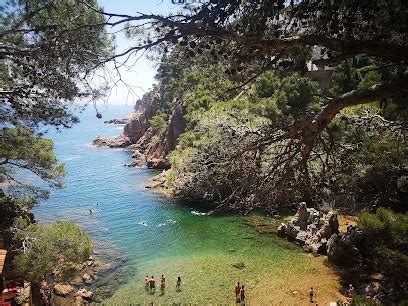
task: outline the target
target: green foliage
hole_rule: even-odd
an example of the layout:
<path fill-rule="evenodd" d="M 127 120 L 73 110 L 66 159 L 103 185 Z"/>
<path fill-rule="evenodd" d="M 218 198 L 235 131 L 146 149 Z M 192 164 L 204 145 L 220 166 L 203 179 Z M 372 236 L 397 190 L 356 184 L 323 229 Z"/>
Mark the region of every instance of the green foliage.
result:
<path fill-rule="evenodd" d="M 362 89 L 367 88 L 376 84 L 380 83 L 382 80 L 381 74 L 376 71 L 368 71 L 363 77 L 361 81 L 358 85 L 359 88 Z"/>
<path fill-rule="evenodd" d="M 75 0 L 50 1 L 46 0 L 30 0 L 28 1 L 7 1 L 0 17 L 0 30 L 3 34 L 0 39 L 1 45 L 7 45 L 10 51 L 3 56 L 0 66 L 1 75 L 0 80 L 0 86 L 4 90 L 0 93 L 0 97 L 4 103 L 0 111 L 0 120 L 14 125 L 35 127 L 41 124 L 48 124 L 63 127 L 67 127 L 77 122 L 77 118 L 72 114 L 69 104 L 76 98 L 98 97 L 101 93 L 102 88 L 90 89 L 84 76 L 95 68 L 102 58 L 111 53 L 112 45 L 103 27 L 93 26 L 105 22 L 105 17 Z M 96 1 L 92 0 L 88 4 L 98 7 Z M 26 50 L 22 54 L 19 50 Z"/>
<path fill-rule="evenodd" d="M 26 176 L 30 173 L 35 176 L 49 183 L 49 185 L 61 188 L 63 186 L 59 179 L 65 175 L 64 165 L 59 163 L 53 151 L 53 141 L 41 137 L 24 128 L 3 128 L 0 132 L 0 139 L 2 140 L 0 144 L 0 177 L 9 181 L 10 185 L 7 190 L 16 198 L 21 197 L 26 204 L 34 202 L 32 194 L 42 197 L 48 194 L 34 185 L 19 183 L 19 177 Z"/>
<path fill-rule="evenodd" d="M 280 80 L 277 75 L 270 71 L 268 71 L 260 76 L 255 83 L 253 87 L 253 91 L 255 96 L 260 99 L 264 98 L 268 98 L 274 96 L 276 90 L 280 89 L 281 84 Z"/>
<path fill-rule="evenodd" d="M 69 127 L 79 121 L 73 114 L 74 99 L 97 99 L 105 90 L 105 84 L 98 88 L 90 88 L 88 77 L 112 51 L 113 44 L 102 25 L 106 21 L 105 17 L 81 2 L 73 0 L 63 0 L 59 1 L 39 0 L 16 1 L 10 0 L 3 3 L 0 18 L 0 45 L 5 47 L 1 50 L 0 63 L 0 121 L 3 125 L 0 134 L 0 177 L 9 181 L 7 190 L 14 198 L 20 198 L 31 206 L 35 197 L 47 197 L 47 192 L 39 187 L 39 183 L 32 184 L 28 182 L 40 178 L 52 187 L 63 187 L 59 179 L 65 172 L 62 164 L 59 164 L 52 152 L 53 146 L 51 141 L 43 138 L 38 129 L 52 125 L 58 128 Z M 98 8 L 96 0 L 89 0 L 86 4 Z"/>
<path fill-rule="evenodd" d="M 341 65 L 333 71 L 331 78 L 332 78 L 332 93 L 336 95 L 345 93 L 355 89 L 358 86 L 359 80 L 357 69 L 353 68 L 347 60 L 345 63 Z"/>
<path fill-rule="evenodd" d="M 282 110 L 284 114 L 290 114 L 297 118 L 301 117 L 309 110 L 317 110 L 319 106 L 320 99 L 315 95 L 319 93 L 319 88 L 317 83 L 307 78 L 299 76 L 295 74 L 289 77 L 283 78 L 279 93 L 277 95 L 277 103 L 278 107 Z"/>
<path fill-rule="evenodd" d="M 149 121 L 153 128 L 159 131 L 159 133 L 161 133 L 165 131 L 167 126 L 168 116 L 167 114 L 159 110 Z"/>
<path fill-rule="evenodd" d="M 25 277 L 32 280 L 37 281 L 43 277 L 51 276 L 53 269 L 57 267 L 64 272 L 72 269 L 72 265 L 78 264 L 87 260 L 92 252 L 92 243 L 90 237 L 79 228 L 75 223 L 69 222 L 57 221 L 49 226 L 35 224 L 29 225 L 22 219 L 17 219 L 15 226 L 15 238 L 23 242 L 22 253 L 15 257 L 15 265 L 19 272 Z"/>
<path fill-rule="evenodd" d="M 275 74 L 271 72 L 267 72 L 260 77 L 255 83 L 252 89 L 252 95 L 251 99 L 258 107 L 259 113 L 273 121 L 284 116 L 292 116 L 296 118 L 302 117 L 306 111 L 315 111 L 319 109 L 319 104 L 322 102 L 318 96 L 320 92 L 318 84 L 307 78 L 294 74 L 287 77 L 280 78 Z M 256 106 L 252 106 L 252 111 L 257 112 Z"/>
<path fill-rule="evenodd" d="M 408 275 L 408 213 L 395 213 L 389 209 L 379 208 L 375 214 L 365 212 L 361 213 L 359 217 L 358 226 L 364 230 L 366 238 L 368 256 L 372 259 L 377 268 L 384 272 L 384 273 L 398 275 L 401 277 Z"/>

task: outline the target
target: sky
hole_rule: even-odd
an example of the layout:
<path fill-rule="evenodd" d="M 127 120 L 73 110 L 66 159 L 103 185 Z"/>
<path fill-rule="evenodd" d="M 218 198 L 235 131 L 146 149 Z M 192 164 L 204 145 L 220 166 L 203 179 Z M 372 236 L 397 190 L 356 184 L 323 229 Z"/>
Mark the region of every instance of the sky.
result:
<path fill-rule="evenodd" d="M 123 68 L 120 70 L 121 76 L 125 83 L 132 86 L 132 90 L 129 91 L 127 87 L 123 84 L 119 84 L 113 89 L 108 97 L 98 102 L 100 103 L 117 104 L 124 104 L 131 105 L 146 92 L 150 89 L 155 81 L 154 79 L 157 64 L 150 61 L 143 55 L 133 66 L 130 70 Z M 157 14 L 167 14 L 178 9 L 176 6 L 171 4 L 171 0 L 98 0 L 99 5 L 102 6 L 105 12 L 121 14 L 136 15 L 137 12 Z M 132 45 L 132 41 L 125 38 L 123 34 L 119 33 L 115 35 L 116 37 L 116 52 L 119 53 Z M 107 28 L 108 32 L 116 32 L 124 25 L 113 28 Z"/>

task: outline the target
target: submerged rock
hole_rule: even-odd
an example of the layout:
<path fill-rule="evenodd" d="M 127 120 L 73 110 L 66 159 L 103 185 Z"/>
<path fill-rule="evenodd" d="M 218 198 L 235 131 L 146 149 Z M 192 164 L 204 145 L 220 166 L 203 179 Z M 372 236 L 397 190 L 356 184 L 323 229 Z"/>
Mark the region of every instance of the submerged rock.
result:
<path fill-rule="evenodd" d="M 88 300 L 88 301 L 93 299 L 94 295 L 95 294 L 91 291 L 85 290 L 87 289 L 82 288 L 77 291 L 75 295 L 76 297 L 80 297 L 86 300 Z"/>
<path fill-rule="evenodd" d="M 87 284 L 90 284 L 94 281 L 95 277 L 94 275 L 89 273 L 85 273 L 82 277 L 83 281 Z"/>
<path fill-rule="evenodd" d="M 242 269 L 245 268 L 245 264 L 242 262 L 238 262 L 240 263 L 233 264 L 232 266 L 238 269 Z"/>

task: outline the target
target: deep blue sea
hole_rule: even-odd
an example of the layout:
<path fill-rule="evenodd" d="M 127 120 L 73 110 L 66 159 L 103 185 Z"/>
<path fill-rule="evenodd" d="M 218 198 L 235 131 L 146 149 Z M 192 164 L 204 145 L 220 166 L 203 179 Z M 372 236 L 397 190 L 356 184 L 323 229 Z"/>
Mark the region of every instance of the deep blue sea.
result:
<path fill-rule="evenodd" d="M 97 120 L 95 110 L 90 107 L 78 115 L 81 123 L 60 132 L 51 129 L 46 137 L 53 139 L 57 156 L 65 165 L 67 172 L 65 179 L 66 188 L 52 191 L 49 199 L 43 201 L 33 210 L 39 223 L 49 224 L 56 220 L 75 221 L 93 238 L 95 253 L 98 258 L 120 264 L 119 268 L 115 269 L 98 281 L 94 290 L 99 290 L 107 304 L 150 303 L 234 303 L 233 287 L 237 279 L 246 284 L 250 301 L 269 303 L 268 296 L 262 292 L 263 288 L 280 290 L 286 280 L 292 289 L 308 291 L 308 285 L 296 273 L 318 280 L 327 288 L 335 286 L 332 279 L 327 277 L 330 272 L 321 259 L 316 259 L 283 242 L 274 235 L 260 235 L 253 228 L 243 224 L 247 219 L 237 216 L 200 216 L 191 208 L 177 204 L 144 187 L 147 180 L 159 172 L 145 168 L 130 168 L 123 166 L 131 161 L 131 153 L 121 149 L 97 148 L 90 144 L 97 135 L 114 136 L 122 133 L 123 126 L 103 124 L 105 120 L 122 117 L 132 111 L 132 107 L 108 105 L 102 111 L 103 118 Z M 158 280 L 163 272 L 168 283 L 165 293 L 150 294 L 144 290 L 144 279 L 146 275 L 153 275 Z M 176 291 L 173 286 L 178 275 L 183 279 L 182 291 Z M 233 266 L 238 263 L 244 263 L 244 270 Z"/>

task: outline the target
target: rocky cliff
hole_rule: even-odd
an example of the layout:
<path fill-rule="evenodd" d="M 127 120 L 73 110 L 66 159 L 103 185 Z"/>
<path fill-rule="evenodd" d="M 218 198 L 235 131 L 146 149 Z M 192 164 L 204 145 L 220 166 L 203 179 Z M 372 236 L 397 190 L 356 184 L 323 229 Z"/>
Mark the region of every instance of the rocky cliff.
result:
<path fill-rule="evenodd" d="M 99 136 L 92 143 L 97 146 L 108 146 L 114 148 L 126 148 L 134 152 L 132 156 L 135 160 L 127 166 L 138 166 L 147 165 L 147 167 L 157 169 L 170 169 L 170 164 L 168 158 L 168 154 L 175 149 L 179 135 L 183 133 L 186 126 L 186 122 L 184 118 L 185 112 L 185 106 L 181 104 L 176 107 L 172 112 L 167 123 L 165 131 L 159 131 L 153 127 L 150 121 L 156 114 L 160 104 L 158 97 L 152 97 L 150 103 L 143 103 L 144 107 L 142 109 L 138 106 L 134 113 L 126 117 L 126 124 L 124 128 L 123 134 L 112 139 Z M 111 120 L 106 123 L 114 124 L 118 122 L 122 123 L 122 120 Z"/>

